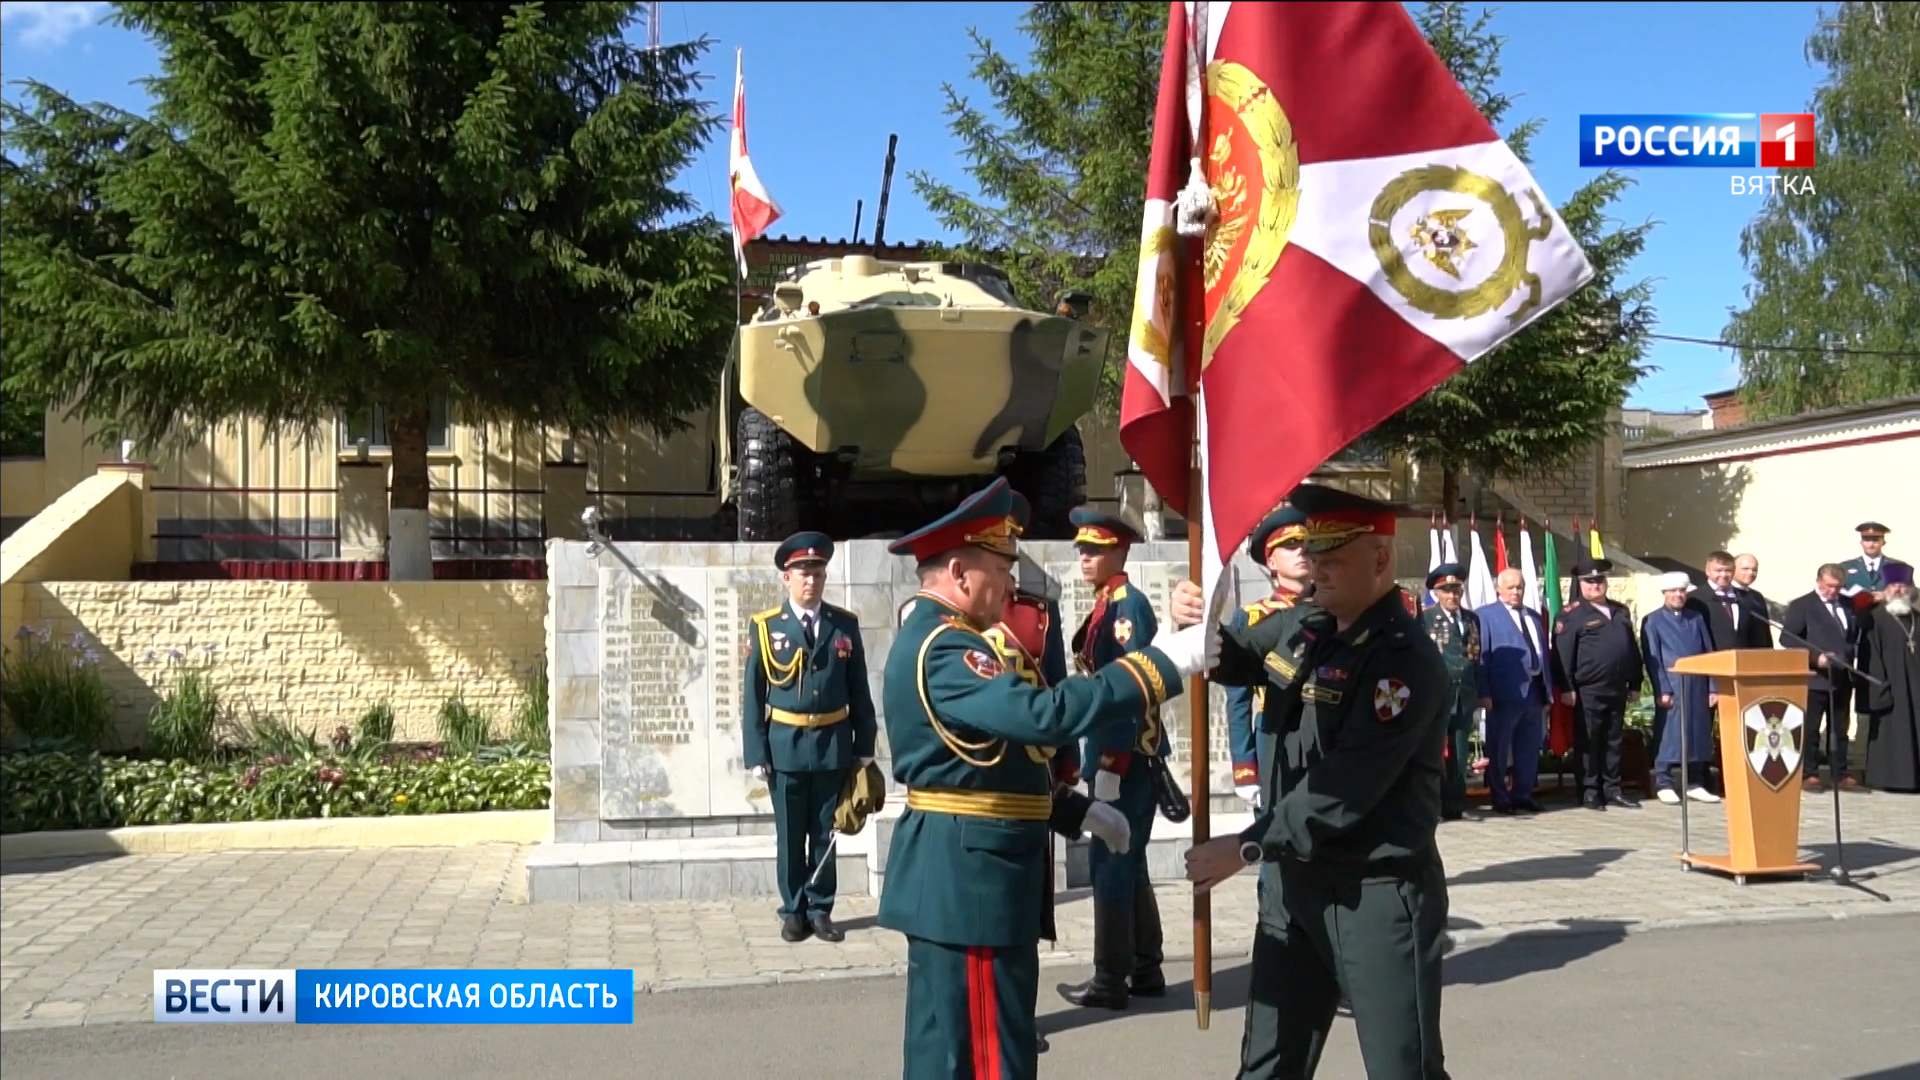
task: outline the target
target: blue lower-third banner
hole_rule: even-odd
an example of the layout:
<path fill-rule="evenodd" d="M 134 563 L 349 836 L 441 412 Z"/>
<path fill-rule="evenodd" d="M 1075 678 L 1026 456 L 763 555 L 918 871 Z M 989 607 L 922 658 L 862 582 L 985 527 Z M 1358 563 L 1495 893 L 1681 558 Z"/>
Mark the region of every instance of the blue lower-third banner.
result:
<path fill-rule="evenodd" d="M 180 1023 L 420 1024 L 631 1024 L 633 1019 L 633 972 L 629 970 L 546 970 L 524 969 L 474 970 L 155 970 L 155 1022 Z"/>

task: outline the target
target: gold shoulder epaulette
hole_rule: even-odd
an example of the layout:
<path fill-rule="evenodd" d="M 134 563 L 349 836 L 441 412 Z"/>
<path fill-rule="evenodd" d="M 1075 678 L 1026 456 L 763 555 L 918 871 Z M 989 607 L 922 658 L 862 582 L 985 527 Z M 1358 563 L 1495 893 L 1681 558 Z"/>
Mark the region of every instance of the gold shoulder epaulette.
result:
<path fill-rule="evenodd" d="M 1263 601 L 1245 606 L 1244 613 L 1247 620 L 1247 624 L 1250 628 L 1256 625 L 1268 612 Z"/>
<path fill-rule="evenodd" d="M 780 606 L 778 606 L 755 613 L 750 617 L 752 621 L 760 622 L 770 618 L 780 613 L 784 609 Z"/>
<path fill-rule="evenodd" d="M 1118 601 L 1126 598 L 1129 586 L 1123 585 L 1116 588 L 1111 595 L 1111 600 Z"/>

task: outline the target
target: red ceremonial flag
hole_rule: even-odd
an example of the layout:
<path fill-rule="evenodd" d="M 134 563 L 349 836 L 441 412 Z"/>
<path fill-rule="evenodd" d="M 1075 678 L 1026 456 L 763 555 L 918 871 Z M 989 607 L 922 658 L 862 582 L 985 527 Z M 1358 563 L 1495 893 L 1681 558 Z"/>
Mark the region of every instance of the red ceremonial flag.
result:
<path fill-rule="evenodd" d="M 731 218 L 736 258 L 741 276 L 747 273 L 744 245 L 760 235 L 783 214 L 757 176 L 747 152 L 742 50 L 736 49 L 736 85 L 734 94 L 730 155 Z"/>
<path fill-rule="evenodd" d="M 1593 276 L 1586 258 L 1529 173 L 1456 83 L 1401 5 L 1393 3 L 1175 3 L 1171 6 L 1148 175 L 1139 272 L 1121 414 L 1121 443 L 1166 502 L 1205 530 L 1203 586 L 1217 609 L 1221 570 L 1261 517 L 1328 458 L 1572 294 Z M 1188 489 L 1194 441 L 1198 441 L 1206 491 L 1196 500 Z"/>
<path fill-rule="evenodd" d="M 1495 545 L 1496 549 L 1495 560 L 1495 576 L 1499 575 L 1509 569 L 1509 564 L 1504 537 L 1504 525 L 1502 516 L 1497 516 L 1496 522 Z"/>

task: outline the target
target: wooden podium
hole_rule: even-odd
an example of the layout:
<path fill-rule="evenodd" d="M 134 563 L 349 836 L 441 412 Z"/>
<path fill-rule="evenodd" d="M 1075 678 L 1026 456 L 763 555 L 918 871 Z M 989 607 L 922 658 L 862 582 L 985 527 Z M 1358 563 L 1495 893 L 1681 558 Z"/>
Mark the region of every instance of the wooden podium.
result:
<path fill-rule="evenodd" d="M 1732 875 L 1740 885 L 1750 876 L 1804 875 L 1819 871 L 1819 866 L 1800 862 L 1798 839 L 1804 755 L 1818 750 L 1808 745 L 1805 711 L 1810 672 L 1805 649 L 1731 649 L 1684 658 L 1668 668 L 1676 674 L 1713 677 L 1718 698 L 1718 729 L 1730 850 L 1724 855 L 1681 854 L 1676 856 L 1687 868 L 1700 867 Z"/>

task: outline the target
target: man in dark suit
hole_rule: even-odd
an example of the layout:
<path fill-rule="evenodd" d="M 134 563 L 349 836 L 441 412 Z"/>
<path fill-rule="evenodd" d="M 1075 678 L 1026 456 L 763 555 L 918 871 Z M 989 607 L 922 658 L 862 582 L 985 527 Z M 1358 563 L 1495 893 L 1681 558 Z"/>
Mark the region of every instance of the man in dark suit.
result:
<path fill-rule="evenodd" d="M 1768 625 L 1756 616 L 1748 602 L 1741 597 L 1734 581 L 1735 558 L 1729 552 L 1715 551 L 1706 558 L 1705 573 L 1710 588 L 1689 597 L 1688 603 L 1697 607 L 1706 616 L 1714 650 L 1773 648 L 1772 636 Z"/>
<path fill-rule="evenodd" d="M 1818 762 L 1826 756 L 1832 781 L 1846 791 L 1860 788 L 1847 769 L 1852 680 L 1840 663 L 1856 665 L 1864 622 L 1841 591 L 1848 571 L 1836 563 L 1819 567 L 1814 590 L 1789 602 L 1783 621 L 1782 645 L 1807 649 L 1814 674 L 1808 689 L 1805 717 L 1803 758 L 1806 790 L 1820 789 Z"/>
<path fill-rule="evenodd" d="M 1758 561 L 1755 555 L 1743 553 L 1735 557 L 1733 574 L 1734 590 L 1737 595 L 1755 617 L 1767 639 L 1767 647 L 1773 647 L 1772 626 L 1766 621 L 1772 618 L 1770 606 L 1766 598 L 1755 586 L 1758 574 Z"/>
<path fill-rule="evenodd" d="M 1520 571 L 1511 569 L 1501 572 L 1497 581 L 1498 602 L 1478 609 L 1483 645 L 1480 662 L 1491 701 L 1486 730 L 1487 780 L 1493 812 L 1506 815 L 1540 810 L 1532 798 L 1544 732 L 1544 714 L 1555 693 L 1544 625 L 1539 614 L 1523 606 L 1525 583 Z"/>

